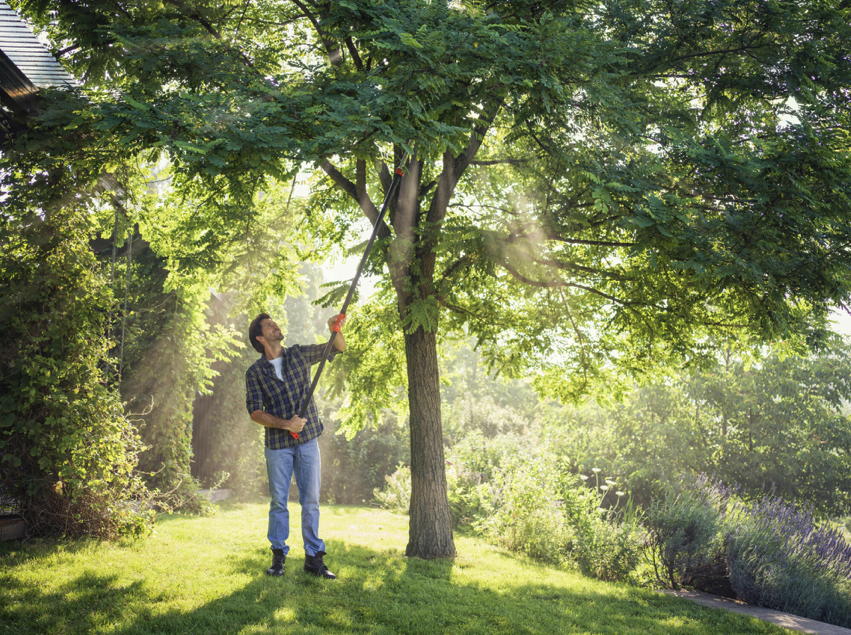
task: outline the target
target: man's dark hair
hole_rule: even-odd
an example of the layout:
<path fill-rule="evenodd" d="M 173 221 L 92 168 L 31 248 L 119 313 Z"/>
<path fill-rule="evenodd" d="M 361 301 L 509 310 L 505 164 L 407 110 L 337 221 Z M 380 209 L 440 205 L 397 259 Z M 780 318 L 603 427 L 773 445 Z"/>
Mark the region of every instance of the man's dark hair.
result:
<path fill-rule="evenodd" d="M 260 313 L 250 324 L 248 332 L 250 342 L 254 349 L 261 354 L 264 354 L 265 350 L 264 346 L 256 339 L 258 336 L 262 336 L 262 321 L 265 319 L 270 319 L 269 315 L 265 313 Z"/>

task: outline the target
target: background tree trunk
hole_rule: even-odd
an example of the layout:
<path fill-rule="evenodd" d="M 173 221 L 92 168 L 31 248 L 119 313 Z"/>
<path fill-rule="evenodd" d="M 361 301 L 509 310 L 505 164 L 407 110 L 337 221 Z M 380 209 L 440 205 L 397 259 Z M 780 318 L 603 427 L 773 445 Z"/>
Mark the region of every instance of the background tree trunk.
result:
<path fill-rule="evenodd" d="M 448 503 L 442 430 L 436 334 L 420 328 L 405 336 L 405 344 L 409 387 L 411 464 L 412 488 L 410 511 L 409 541 L 406 551 L 406 556 L 424 558 L 452 557 L 456 556 Z"/>

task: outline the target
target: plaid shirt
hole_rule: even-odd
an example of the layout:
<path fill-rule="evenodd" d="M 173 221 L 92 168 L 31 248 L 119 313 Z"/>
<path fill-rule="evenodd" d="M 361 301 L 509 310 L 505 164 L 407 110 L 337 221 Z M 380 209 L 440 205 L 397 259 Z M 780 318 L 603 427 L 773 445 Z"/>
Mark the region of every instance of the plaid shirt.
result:
<path fill-rule="evenodd" d="M 281 419 L 289 419 L 297 415 L 311 383 L 310 366 L 320 361 L 325 348 L 324 344 L 315 345 L 297 345 L 283 348 L 281 373 L 284 381 L 278 379 L 273 364 L 263 355 L 246 371 L 246 401 L 249 414 L 257 410 L 261 410 Z M 299 435 L 299 439 L 294 439 L 288 430 L 265 427 L 265 446 L 271 449 L 281 449 L 303 444 L 319 436 L 324 428 L 312 396 L 306 415 L 307 422 Z M 338 351 L 333 349 L 327 360 L 332 361 Z"/>

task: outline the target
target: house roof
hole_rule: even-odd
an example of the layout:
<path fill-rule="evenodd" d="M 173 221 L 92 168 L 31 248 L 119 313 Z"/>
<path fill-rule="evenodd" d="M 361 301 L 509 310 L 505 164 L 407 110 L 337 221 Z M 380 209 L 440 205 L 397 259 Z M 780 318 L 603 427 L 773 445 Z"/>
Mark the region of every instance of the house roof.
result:
<path fill-rule="evenodd" d="M 0 0 L 0 97 L 6 106 L 19 112 L 29 110 L 36 92 L 40 88 L 74 85 L 75 81 L 36 37 L 30 28 L 4 0 Z"/>

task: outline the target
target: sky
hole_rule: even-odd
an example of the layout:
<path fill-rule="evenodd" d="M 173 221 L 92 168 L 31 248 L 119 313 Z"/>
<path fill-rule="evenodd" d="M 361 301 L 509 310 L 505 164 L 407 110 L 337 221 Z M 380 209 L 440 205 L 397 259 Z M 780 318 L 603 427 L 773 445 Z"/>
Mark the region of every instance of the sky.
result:
<path fill-rule="evenodd" d="M 833 314 L 833 318 L 835 322 L 834 329 L 837 332 L 847 336 L 851 336 L 851 316 L 840 310 L 834 310 Z"/>

